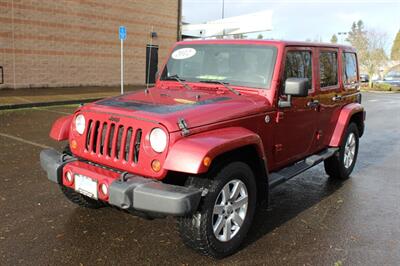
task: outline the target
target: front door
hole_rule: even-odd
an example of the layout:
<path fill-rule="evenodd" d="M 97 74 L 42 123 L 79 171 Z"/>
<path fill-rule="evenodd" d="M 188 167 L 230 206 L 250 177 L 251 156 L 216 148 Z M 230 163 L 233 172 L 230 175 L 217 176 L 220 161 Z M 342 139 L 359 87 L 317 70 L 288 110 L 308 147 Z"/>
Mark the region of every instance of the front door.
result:
<path fill-rule="evenodd" d="M 281 83 L 280 81 L 281 92 L 283 91 L 285 80 L 292 77 L 297 78 L 308 78 L 311 84 L 308 97 L 292 97 L 290 107 L 280 108 L 278 110 L 277 125 L 274 139 L 275 145 L 274 150 L 276 166 L 280 167 L 303 158 L 315 151 L 315 139 L 317 132 L 317 119 L 318 107 L 309 105 L 315 100 L 315 70 L 312 69 L 315 64 L 314 52 L 312 48 L 294 47 L 288 47 L 285 52 L 284 68 L 281 72 Z M 279 99 L 285 99 L 285 95 L 279 95 Z"/>

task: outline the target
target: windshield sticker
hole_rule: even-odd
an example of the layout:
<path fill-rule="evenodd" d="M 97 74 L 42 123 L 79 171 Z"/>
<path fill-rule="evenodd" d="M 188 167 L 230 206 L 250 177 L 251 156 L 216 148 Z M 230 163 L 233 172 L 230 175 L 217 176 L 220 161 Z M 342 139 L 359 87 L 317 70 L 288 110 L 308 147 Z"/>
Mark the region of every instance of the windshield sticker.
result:
<path fill-rule="evenodd" d="M 203 75 L 201 76 L 200 76 L 195 77 L 199 79 L 214 80 L 224 80 L 228 77 L 223 76 L 209 75 Z"/>
<path fill-rule="evenodd" d="M 172 53 L 171 57 L 176 60 L 180 60 L 187 59 L 192 57 L 196 54 L 196 50 L 193 48 L 182 48 L 177 50 Z"/>

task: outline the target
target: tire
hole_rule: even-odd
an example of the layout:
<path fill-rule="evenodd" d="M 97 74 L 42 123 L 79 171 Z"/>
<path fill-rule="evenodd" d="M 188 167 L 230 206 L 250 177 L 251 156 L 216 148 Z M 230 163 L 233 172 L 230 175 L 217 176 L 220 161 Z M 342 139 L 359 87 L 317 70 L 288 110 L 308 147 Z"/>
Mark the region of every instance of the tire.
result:
<path fill-rule="evenodd" d="M 359 132 L 357 127 L 355 123 L 350 123 L 347 129 L 338 153 L 324 161 L 324 165 L 326 173 L 332 178 L 337 179 L 344 180 L 348 179 L 354 168 L 357 159 L 359 144 Z M 352 159 L 348 159 L 349 145 L 350 143 L 353 148 L 349 148 L 355 153 L 352 155 Z M 345 160 L 352 160 L 348 161 Z"/>
<path fill-rule="evenodd" d="M 60 185 L 60 188 L 63 193 L 67 199 L 73 203 L 78 205 L 82 207 L 93 209 L 97 209 L 105 206 L 102 202 L 95 200 L 76 192 L 73 189 Z"/>
<path fill-rule="evenodd" d="M 68 187 L 62 186 L 64 185 L 59 185 L 60 188 L 62 192 L 69 201 L 82 207 L 93 209 L 97 209 L 105 206 L 102 202 L 95 200 L 76 192 L 72 189 Z M 63 153 L 72 156 L 72 153 L 69 145 L 66 145 L 64 149 L 63 148 Z"/>
<path fill-rule="evenodd" d="M 183 242 L 188 246 L 205 255 L 215 258 L 223 258 L 237 251 L 245 238 L 251 225 L 255 213 L 257 198 L 257 188 L 254 173 L 248 165 L 242 162 L 236 161 L 224 165 L 216 170 L 214 175 L 208 176 L 213 178 L 207 179 L 199 177 L 189 177 L 186 183 L 187 186 L 202 187 L 208 187 L 208 193 L 203 197 L 198 210 L 194 215 L 178 218 L 178 229 Z M 235 194 L 230 202 L 242 207 L 235 209 L 234 205 L 223 205 L 226 193 L 230 195 Z M 219 205 L 218 214 L 214 214 L 214 206 Z M 243 203 L 247 192 L 247 204 L 241 205 L 240 202 Z M 240 188 L 240 193 L 234 193 L 235 188 Z M 221 224 L 223 225 L 214 232 L 213 225 L 217 228 Z M 227 236 L 230 231 L 231 237 Z M 240 221 L 243 222 L 238 227 Z"/>

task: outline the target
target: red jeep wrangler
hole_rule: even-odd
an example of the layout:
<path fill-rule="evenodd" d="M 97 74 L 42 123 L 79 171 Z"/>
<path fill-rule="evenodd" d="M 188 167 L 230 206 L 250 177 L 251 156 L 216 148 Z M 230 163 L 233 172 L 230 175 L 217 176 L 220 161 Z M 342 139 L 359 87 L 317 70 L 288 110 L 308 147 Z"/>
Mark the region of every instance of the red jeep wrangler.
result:
<path fill-rule="evenodd" d="M 335 45 L 277 41 L 220 40 L 177 42 L 154 88 L 102 100 L 81 107 L 72 115 L 60 118 L 53 125 L 50 136 L 57 141 L 68 140 L 69 145 L 62 153 L 49 149 L 41 151 L 41 164 L 50 180 L 58 184 L 67 198 L 80 206 L 94 208 L 111 205 L 135 214 L 156 217 L 170 215 L 177 216 L 179 230 L 184 241 L 187 245 L 207 255 L 218 258 L 231 254 L 238 249 L 250 228 L 257 204 L 266 203 L 270 189 L 323 161 L 327 173 L 331 178 L 348 179 L 356 163 L 359 141 L 364 131 L 365 112 L 361 104 L 361 96 L 358 90 L 359 79 L 356 51 L 351 47 Z"/>

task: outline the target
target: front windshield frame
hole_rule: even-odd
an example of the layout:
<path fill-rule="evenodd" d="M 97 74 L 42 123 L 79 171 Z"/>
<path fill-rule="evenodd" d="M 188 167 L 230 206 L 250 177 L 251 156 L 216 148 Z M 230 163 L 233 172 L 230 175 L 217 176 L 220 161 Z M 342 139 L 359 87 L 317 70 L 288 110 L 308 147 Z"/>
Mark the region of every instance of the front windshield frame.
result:
<path fill-rule="evenodd" d="M 177 75 L 182 80 L 186 82 L 193 82 L 193 83 L 205 81 L 216 81 L 216 83 L 221 82 L 234 86 L 256 89 L 263 89 L 265 90 L 270 89 L 276 65 L 278 53 L 278 49 L 276 46 L 268 44 L 218 44 L 196 44 L 184 43 L 186 44 L 177 45 L 172 51 L 165 65 L 159 80 L 164 81 L 171 80 L 171 76 Z M 265 52 L 264 56 L 266 57 L 262 70 L 257 69 L 263 73 L 263 76 L 259 77 L 262 82 L 252 82 L 252 80 L 248 81 L 233 78 L 228 76 L 224 77 L 211 73 L 207 74 L 203 73 L 199 73 L 199 75 L 194 77 L 192 76 L 178 75 L 181 73 L 169 73 L 168 68 L 170 64 L 175 64 L 172 62 L 179 62 L 173 56 L 174 52 L 186 48 L 193 48 L 197 51 L 201 48 L 207 48 L 209 47 L 219 52 L 223 52 L 227 49 L 242 49 L 246 52 L 255 49 Z M 203 68 L 207 66 L 202 61 L 202 66 Z M 245 55 L 241 54 L 242 60 Z M 251 73 L 249 75 L 255 75 L 257 74 Z M 251 78 L 245 76 L 248 80 Z M 239 77 L 243 77 L 240 74 Z"/>

